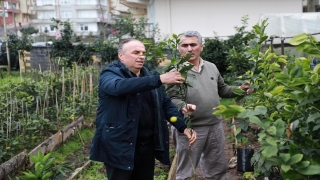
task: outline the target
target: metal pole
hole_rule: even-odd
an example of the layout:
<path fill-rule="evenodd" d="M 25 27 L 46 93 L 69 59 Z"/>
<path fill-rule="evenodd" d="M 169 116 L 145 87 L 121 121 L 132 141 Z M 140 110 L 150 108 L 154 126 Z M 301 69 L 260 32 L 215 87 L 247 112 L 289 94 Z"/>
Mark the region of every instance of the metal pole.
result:
<path fill-rule="evenodd" d="M 8 45 L 9 47 L 7 33 L 7 28 L 6 19 L 4 7 L 4 0 L 3 0 L 2 7 L 3 17 L 4 33 L 4 37 L 6 42 L 6 46 L 7 58 L 8 66 L 7 71 L 8 69 L 8 74 L 10 77 L 11 73 L 11 68 L 10 59 L 10 55 Z"/>

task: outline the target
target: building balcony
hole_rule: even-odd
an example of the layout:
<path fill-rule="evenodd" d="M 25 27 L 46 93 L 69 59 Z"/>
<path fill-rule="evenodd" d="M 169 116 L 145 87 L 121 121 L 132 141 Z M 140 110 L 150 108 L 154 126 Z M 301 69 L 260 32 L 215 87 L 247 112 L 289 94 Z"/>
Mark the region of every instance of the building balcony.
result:
<path fill-rule="evenodd" d="M 102 19 L 98 18 L 72 18 L 72 22 L 81 23 L 88 22 L 92 23 L 90 22 L 102 22 Z M 106 21 L 106 19 L 103 20 Z"/>
<path fill-rule="evenodd" d="M 4 0 L 4 2 L 16 3 L 20 3 L 20 0 Z"/>
<path fill-rule="evenodd" d="M 55 10 L 55 6 L 51 5 L 46 5 L 44 6 L 30 6 L 29 9 L 35 11 L 43 11 L 52 10 L 50 11 Z"/>
<path fill-rule="evenodd" d="M 146 8 L 149 3 L 149 0 L 119 0 L 121 4 L 122 4 L 128 7 L 144 8 Z"/>
<path fill-rule="evenodd" d="M 90 10 L 94 9 L 99 10 L 102 8 L 104 10 L 108 10 L 108 7 L 103 5 L 99 6 L 101 5 L 82 5 L 76 4 L 75 6 L 74 4 L 74 8 L 77 10 L 84 9 L 92 9 Z"/>
<path fill-rule="evenodd" d="M 6 9 L 8 13 L 20 13 L 21 12 L 20 9 Z"/>
<path fill-rule="evenodd" d="M 30 20 L 31 24 L 52 24 L 52 23 L 51 19 L 32 19 Z"/>

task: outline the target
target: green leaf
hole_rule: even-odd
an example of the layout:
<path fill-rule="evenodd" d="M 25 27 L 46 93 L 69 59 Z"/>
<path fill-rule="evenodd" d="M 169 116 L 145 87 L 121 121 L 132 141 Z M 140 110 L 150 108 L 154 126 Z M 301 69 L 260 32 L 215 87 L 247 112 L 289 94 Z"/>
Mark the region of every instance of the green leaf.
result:
<path fill-rule="evenodd" d="M 300 173 L 304 175 L 318 175 L 320 171 L 320 165 L 311 165 L 305 168 L 299 169 L 297 168 L 296 170 Z"/>
<path fill-rule="evenodd" d="M 291 71 L 290 74 L 292 78 L 300 78 L 302 75 L 302 66 L 300 65 L 295 66 Z"/>
<path fill-rule="evenodd" d="M 312 84 L 317 84 L 319 81 L 319 75 L 316 73 L 311 76 Z"/>
<path fill-rule="evenodd" d="M 289 42 L 289 44 L 296 46 L 308 40 L 308 35 L 305 33 L 300 34 L 298 35 L 293 37 Z"/>
<path fill-rule="evenodd" d="M 285 128 L 286 130 L 285 126 L 285 122 L 280 119 L 279 119 L 275 121 L 273 125 L 275 126 L 277 130 L 276 137 L 281 137 L 285 132 Z"/>
<path fill-rule="evenodd" d="M 305 179 L 305 177 L 304 177 L 296 171 L 294 170 L 290 170 L 287 172 L 282 172 L 281 174 L 282 178 L 284 178 L 286 180 L 298 180 Z"/>
<path fill-rule="evenodd" d="M 299 154 L 300 152 L 299 148 L 296 144 L 292 143 L 290 143 L 289 152 L 291 156 L 296 155 L 294 154 Z"/>
<path fill-rule="evenodd" d="M 226 106 L 222 105 L 218 105 L 216 108 L 220 110 L 224 110 L 227 109 Z"/>
<path fill-rule="evenodd" d="M 320 68 L 320 64 L 318 64 L 314 67 L 313 72 L 315 73 L 319 73 Z"/>
<path fill-rule="evenodd" d="M 315 97 L 317 98 L 312 98 L 304 100 L 300 103 L 301 106 L 311 103 L 315 102 L 320 100 L 320 97 Z"/>
<path fill-rule="evenodd" d="M 23 172 L 24 175 L 21 177 L 25 180 L 38 180 L 38 177 L 34 174 L 30 172 L 26 173 L 28 172 Z"/>
<path fill-rule="evenodd" d="M 320 128 L 320 124 L 315 126 L 314 126 L 312 130 L 312 131 L 316 131 Z"/>
<path fill-rule="evenodd" d="M 53 172 L 48 172 L 44 174 L 42 178 L 42 180 L 46 180 L 52 177 L 54 174 Z"/>
<path fill-rule="evenodd" d="M 171 60 L 171 64 L 174 65 L 178 64 L 178 62 L 176 58 L 172 58 Z"/>
<path fill-rule="evenodd" d="M 277 146 L 268 146 L 264 148 L 261 153 L 263 157 L 268 158 L 269 158 L 277 154 L 278 150 Z"/>
<path fill-rule="evenodd" d="M 237 105 L 229 105 L 229 107 L 235 111 L 239 112 L 239 113 L 245 110 L 245 108 L 241 106 Z"/>
<path fill-rule="evenodd" d="M 240 88 L 235 88 L 233 91 L 234 94 L 236 94 L 240 96 L 240 95 L 244 95 L 246 91 L 245 91 Z"/>
<path fill-rule="evenodd" d="M 276 135 L 277 131 L 276 127 L 274 126 L 270 126 L 267 130 L 268 133 L 272 135 Z"/>
<path fill-rule="evenodd" d="M 275 76 L 277 80 L 287 80 L 290 78 L 288 76 L 282 73 L 274 73 L 274 78 Z"/>
<path fill-rule="evenodd" d="M 49 153 L 45 155 L 43 159 L 43 162 L 47 162 L 47 160 L 51 157 L 51 153 Z"/>
<path fill-rule="evenodd" d="M 289 85 L 291 87 L 297 87 L 298 86 L 307 84 L 309 80 L 309 77 L 308 79 L 302 78 L 296 78 L 292 80 Z"/>
<path fill-rule="evenodd" d="M 241 128 L 237 128 L 235 132 L 235 135 L 239 134 L 241 132 Z"/>
<path fill-rule="evenodd" d="M 261 121 L 257 116 L 250 116 L 249 119 L 250 122 L 256 124 L 261 127 L 264 127 L 264 125 Z"/>
<path fill-rule="evenodd" d="M 290 158 L 290 154 L 288 153 L 280 153 L 279 157 L 283 160 L 282 161 L 286 164 L 286 163 Z"/>
<path fill-rule="evenodd" d="M 317 112 L 317 113 L 312 114 L 308 116 L 307 121 L 307 123 L 314 122 L 316 122 L 314 121 L 320 118 L 320 113 Z"/>
<path fill-rule="evenodd" d="M 266 142 L 273 146 L 277 146 L 277 143 L 273 138 L 269 137 L 266 139 Z"/>
<path fill-rule="evenodd" d="M 289 165 L 281 165 L 281 169 L 285 172 L 289 171 L 291 168 L 291 166 Z"/>
<path fill-rule="evenodd" d="M 265 161 L 274 166 L 279 166 L 277 165 L 283 164 L 281 160 L 277 157 L 272 157 L 265 160 Z M 256 161 L 260 161 L 258 160 L 260 159 L 256 160 Z"/>
<path fill-rule="evenodd" d="M 178 38 L 177 34 L 173 33 L 172 36 L 175 40 L 176 39 Z"/>
<path fill-rule="evenodd" d="M 288 165 L 292 165 L 297 163 L 301 161 L 303 157 L 303 154 L 295 154 L 295 155 L 290 157 L 290 159 L 287 163 Z"/>
<path fill-rule="evenodd" d="M 286 64 L 287 62 L 287 60 L 283 58 L 278 58 L 277 62 Z"/>
<path fill-rule="evenodd" d="M 282 86 L 278 86 L 276 87 L 270 92 L 273 96 L 276 95 L 280 94 L 284 89 L 286 87 Z"/>
<path fill-rule="evenodd" d="M 267 108 L 264 106 L 256 106 L 254 110 L 256 112 L 254 113 L 258 113 L 255 115 L 266 115 L 267 111 Z"/>
<path fill-rule="evenodd" d="M 240 126 L 242 130 L 247 131 L 248 129 L 248 123 L 247 122 L 243 120 L 243 121 L 240 122 Z"/>
<path fill-rule="evenodd" d="M 45 169 L 49 168 L 54 162 L 55 160 L 56 159 L 53 158 L 49 159 L 49 162 L 48 160 L 44 167 L 44 169 Z"/>
<path fill-rule="evenodd" d="M 264 92 L 264 96 L 269 97 L 267 98 L 272 98 L 272 94 L 270 93 Z"/>
<path fill-rule="evenodd" d="M 297 168 L 301 168 L 299 169 L 305 168 L 310 165 L 310 161 L 304 161 L 300 162 L 297 166 Z"/>
<path fill-rule="evenodd" d="M 35 163 L 39 162 L 39 158 L 36 156 L 30 156 L 30 160 Z"/>

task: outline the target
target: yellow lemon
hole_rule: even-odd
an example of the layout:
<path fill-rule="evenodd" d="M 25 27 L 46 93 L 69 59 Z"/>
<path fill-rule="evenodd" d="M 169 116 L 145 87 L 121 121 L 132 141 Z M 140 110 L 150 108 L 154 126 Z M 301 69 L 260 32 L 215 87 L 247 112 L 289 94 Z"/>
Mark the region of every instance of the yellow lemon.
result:
<path fill-rule="evenodd" d="M 177 121 L 177 117 L 176 116 L 172 116 L 170 119 L 170 123 L 171 122 L 173 123 Z"/>

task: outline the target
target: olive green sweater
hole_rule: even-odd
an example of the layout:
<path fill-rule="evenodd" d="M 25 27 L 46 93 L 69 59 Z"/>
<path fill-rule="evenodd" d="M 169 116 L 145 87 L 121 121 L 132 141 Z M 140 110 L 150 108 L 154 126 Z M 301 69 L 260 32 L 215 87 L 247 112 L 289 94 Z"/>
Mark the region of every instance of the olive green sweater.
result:
<path fill-rule="evenodd" d="M 187 73 L 192 74 L 196 77 L 195 78 L 189 77 L 186 80 L 194 86 L 188 88 L 187 93 L 187 104 L 196 104 L 196 111 L 192 113 L 191 117 L 191 121 L 193 126 L 203 126 L 212 125 L 219 122 L 222 118 L 219 116 L 213 115 L 214 110 L 212 109 L 220 105 L 220 98 L 231 98 L 237 96 L 232 92 L 237 86 L 230 86 L 226 84 L 215 64 L 201 59 L 202 62 L 200 64 L 201 69 L 198 73 L 194 68 Z M 168 94 L 176 105 L 181 107 L 181 104 L 184 104 L 178 92 L 178 88 L 175 86 L 175 88 L 171 88 Z"/>

